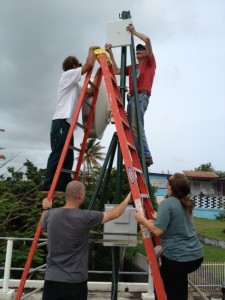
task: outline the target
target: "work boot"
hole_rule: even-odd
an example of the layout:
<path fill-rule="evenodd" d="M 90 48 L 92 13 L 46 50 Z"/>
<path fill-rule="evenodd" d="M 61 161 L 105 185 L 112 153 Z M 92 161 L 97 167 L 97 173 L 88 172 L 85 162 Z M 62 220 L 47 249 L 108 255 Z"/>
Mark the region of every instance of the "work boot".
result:
<path fill-rule="evenodd" d="M 147 167 L 151 167 L 149 166 L 153 164 L 153 162 L 152 157 L 145 157 L 145 162 Z"/>

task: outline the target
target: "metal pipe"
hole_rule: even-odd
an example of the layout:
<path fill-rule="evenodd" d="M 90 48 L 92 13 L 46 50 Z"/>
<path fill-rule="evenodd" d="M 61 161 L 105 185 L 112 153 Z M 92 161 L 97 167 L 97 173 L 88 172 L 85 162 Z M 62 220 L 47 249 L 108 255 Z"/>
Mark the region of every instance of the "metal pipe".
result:
<path fill-rule="evenodd" d="M 208 300 L 208 299 L 197 286 L 196 286 L 188 279 L 189 286 L 190 284 L 202 298 L 202 299 L 207 300 Z"/>
<path fill-rule="evenodd" d="M 3 283 L 3 287 L 2 289 L 4 293 L 7 293 L 9 289 L 10 270 L 11 266 L 12 253 L 13 247 L 13 240 L 8 240 L 7 243 L 6 258 L 5 263 L 4 276 Z"/>

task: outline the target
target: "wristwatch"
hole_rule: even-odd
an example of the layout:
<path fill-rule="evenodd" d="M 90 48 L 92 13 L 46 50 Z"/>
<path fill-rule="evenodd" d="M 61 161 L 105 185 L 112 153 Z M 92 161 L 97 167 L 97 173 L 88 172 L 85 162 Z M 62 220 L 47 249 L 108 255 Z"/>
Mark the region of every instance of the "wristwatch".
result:
<path fill-rule="evenodd" d="M 49 207 L 43 207 L 43 211 L 46 211 L 52 209 Z"/>

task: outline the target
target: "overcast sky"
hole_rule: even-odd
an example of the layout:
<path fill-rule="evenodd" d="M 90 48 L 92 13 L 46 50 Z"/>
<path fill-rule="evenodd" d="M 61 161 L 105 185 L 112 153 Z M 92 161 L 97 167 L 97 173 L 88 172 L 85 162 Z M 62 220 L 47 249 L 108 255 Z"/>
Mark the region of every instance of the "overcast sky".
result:
<path fill-rule="evenodd" d="M 13 154 L 19 154 L 9 165 L 19 169 L 27 158 L 40 168 L 45 168 L 50 150 L 49 134 L 52 116 L 57 103 L 57 94 L 58 82 L 62 71 L 61 64 L 64 58 L 69 55 L 76 55 L 81 62 L 85 61 L 89 46 L 96 45 L 103 47 L 106 41 L 107 22 L 120 20 L 119 15 L 123 11 L 130 11 L 136 30 L 150 36 L 157 64 L 157 69 L 149 105 L 145 118 L 145 130 L 155 164 L 148 170 L 152 172 L 174 172 L 184 170 L 192 170 L 202 164 L 210 162 L 215 169 L 225 171 L 225 138 L 224 134 L 225 122 L 225 0 L 144 0 L 136 1 L 130 0 L 96 1 L 84 0 L 79 2 L 72 0 L 2 0 L 0 4 L 0 105 L 0 128 L 6 129 L 4 133 L 0 133 L 0 147 L 6 148 L 0 152 L 9 158 Z M 101 141 L 107 152 L 115 126 L 109 125 Z M 118 64 L 120 64 L 120 49 L 116 48 L 115 53 Z M 135 38 L 136 44 L 140 41 Z"/>

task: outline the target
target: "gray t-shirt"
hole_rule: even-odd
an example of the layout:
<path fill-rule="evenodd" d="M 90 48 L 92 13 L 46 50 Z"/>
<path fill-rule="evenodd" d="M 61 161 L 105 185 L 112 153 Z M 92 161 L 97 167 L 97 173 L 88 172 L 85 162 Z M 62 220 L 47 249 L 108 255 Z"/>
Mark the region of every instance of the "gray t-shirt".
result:
<path fill-rule="evenodd" d="M 103 212 L 87 210 L 62 208 L 55 208 L 47 212 L 42 222 L 42 226 L 48 233 L 48 239 L 47 248 L 48 246 L 47 265 L 45 275 L 45 279 L 55 281 L 73 283 L 77 283 L 82 282 L 88 279 L 88 247 L 89 229 L 100 225 L 103 219 Z"/>
<path fill-rule="evenodd" d="M 198 238 L 195 233 L 192 217 L 189 216 L 179 200 L 174 197 L 169 197 L 161 202 L 159 206 L 156 220 L 154 221 L 154 225 L 159 228 L 165 231 L 160 237 L 162 247 L 164 255 L 169 259 L 181 262 L 185 262 L 195 260 L 203 257 L 203 253 L 202 246 Z"/>

